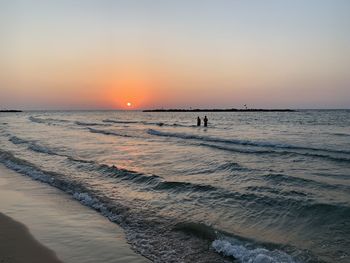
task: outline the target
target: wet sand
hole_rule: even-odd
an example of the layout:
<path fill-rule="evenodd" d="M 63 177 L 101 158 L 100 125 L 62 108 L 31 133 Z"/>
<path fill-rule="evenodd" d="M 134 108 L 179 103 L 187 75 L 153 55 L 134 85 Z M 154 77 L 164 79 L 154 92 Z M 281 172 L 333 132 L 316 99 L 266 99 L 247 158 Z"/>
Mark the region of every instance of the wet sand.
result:
<path fill-rule="evenodd" d="M 0 263 L 48 263 L 46 262 L 54 263 L 58 263 L 62 262 L 57 257 L 54 252 L 40 244 L 30 233 L 26 226 L 1 213 L 0 214 Z"/>
<path fill-rule="evenodd" d="M 93 210 L 80 204 L 77 200 L 59 190 L 13 171 L 0 164 L 0 263 L 54 263 L 58 262 L 71 263 L 149 263 L 150 261 L 133 251 L 127 241 L 121 228 Z"/>

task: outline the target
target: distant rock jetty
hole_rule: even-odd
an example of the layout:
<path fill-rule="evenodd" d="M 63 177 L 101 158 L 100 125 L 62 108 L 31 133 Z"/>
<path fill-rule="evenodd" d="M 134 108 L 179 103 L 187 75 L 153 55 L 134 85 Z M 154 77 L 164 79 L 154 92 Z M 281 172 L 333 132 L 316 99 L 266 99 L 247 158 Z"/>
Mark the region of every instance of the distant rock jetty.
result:
<path fill-rule="evenodd" d="M 24 112 L 20 110 L 0 110 L 0 112 L 6 112 L 10 113 L 13 112 L 11 113 L 16 112 Z"/>
<path fill-rule="evenodd" d="M 238 109 L 233 108 L 229 109 L 155 109 L 143 110 L 143 112 L 295 112 L 295 110 L 287 109 Z"/>

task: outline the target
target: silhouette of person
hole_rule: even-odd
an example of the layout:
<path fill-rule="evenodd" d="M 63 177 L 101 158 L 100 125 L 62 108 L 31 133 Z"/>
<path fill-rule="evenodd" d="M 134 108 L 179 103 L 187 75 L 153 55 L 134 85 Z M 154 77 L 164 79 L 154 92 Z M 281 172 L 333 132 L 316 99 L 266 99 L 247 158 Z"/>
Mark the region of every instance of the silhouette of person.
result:
<path fill-rule="evenodd" d="M 208 121 L 207 115 L 206 117 L 205 115 L 203 122 L 204 120 L 204 127 L 207 127 Z"/>
<path fill-rule="evenodd" d="M 199 116 L 197 118 L 197 126 L 201 126 L 201 120 Z"/>

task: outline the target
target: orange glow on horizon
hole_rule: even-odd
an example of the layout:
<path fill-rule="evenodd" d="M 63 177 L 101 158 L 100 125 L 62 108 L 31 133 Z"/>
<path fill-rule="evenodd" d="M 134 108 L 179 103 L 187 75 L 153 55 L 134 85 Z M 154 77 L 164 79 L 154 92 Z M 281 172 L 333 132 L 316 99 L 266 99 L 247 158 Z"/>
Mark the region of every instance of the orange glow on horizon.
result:
<path fill-rule="evenodd" d="M 106 99 L 117 109 L 123 109 L 127 110 L 134 109 L 140 109 L 145 107 L 149 107 L 152 99 L 153 101 L 157 94 L 156 90 L 160 87 L 160 82 L 158 78 L 146 70 L 142 71 L 142 69 L 130 69 L 120 71 L 114 77 L 107 80 L 106 87 Z"/>

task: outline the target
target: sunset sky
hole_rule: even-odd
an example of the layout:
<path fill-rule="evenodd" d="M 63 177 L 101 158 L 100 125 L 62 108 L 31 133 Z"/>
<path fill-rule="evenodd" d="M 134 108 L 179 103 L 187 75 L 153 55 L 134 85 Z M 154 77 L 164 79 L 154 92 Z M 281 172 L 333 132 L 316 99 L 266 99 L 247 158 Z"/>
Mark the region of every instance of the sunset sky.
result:
<path fill-rule="evenodd" d="M 240 108 L 246 103 L 248 107 L 283 108 L 350 108 L 350 0 L 187 0 L 182 1 L 154 0 L 56 0 L 0 0 L 0 108 L 39 109 L 132 109 L 181 107 Z"/>

